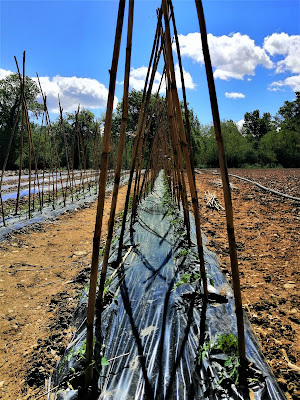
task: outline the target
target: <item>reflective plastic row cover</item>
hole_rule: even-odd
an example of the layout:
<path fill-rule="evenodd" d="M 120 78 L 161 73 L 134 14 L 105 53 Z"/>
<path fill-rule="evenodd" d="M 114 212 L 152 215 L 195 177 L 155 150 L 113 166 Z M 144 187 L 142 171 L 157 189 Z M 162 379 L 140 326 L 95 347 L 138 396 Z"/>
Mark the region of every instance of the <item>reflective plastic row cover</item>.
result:
<path fill-rule="evenodd" d="M 185 252 L 181 228 L 167 207 L 164 195 L 165 191 L 163 176 L 161 172 L 155 183 L 154 189 L 139 206 L 133 234 L 127 231 L 124 243 L 124 254 L 132 246 L 123 266 L 112 280 L 109 289 L 114 296 L 112 303 L 103 311 L 101 318 L 101 329 L 99 329 L 99 319 L 96 325 L 96 337 L 105 344 L 104 354 L 109 363 L 101 369 L 98 385 L 101 392 L 99 399 L 137 400 L 144 399 L 243 399 L 243 395 L 234 384 L 220 385 L 220 364 L 211 357 L 205 357 L 200 367 L 198 363 L 198 350 L 200 336 L 207 342 L 221 333 L 236 333 L 236 320 L 234 312 L 234 301 L 231 289 L 219 268 L 216 256 L 204 246 L 207 275 L 214 280 L 214 288 L 209 285 L 209 291 L 226 293 L 228 302 L 224 303 L 211 302 L 203 308 L 201 297 L 196 301 L 192 295 L 197 284 L 174 286 L 185 271 L 199 272 L 199 266 L 196 255 L 196 246 L 192 246 L 192 251 Z M 251 387 L 252 399 L 269 399 L 280 400 L 285 399 L 262 355 L 258 344 L 245 317 L 247 357 L 259 372 L 260 381 Z M 104 349 L 96 345 L 96 360 L 101 358 Z M 194 223 L 191 215 L 192 241 L 196 243 Z M 114 261 L 116 251 L 111 251 L 110 263 Z M 85 337 L 81 328 L 81 341 Z"/>

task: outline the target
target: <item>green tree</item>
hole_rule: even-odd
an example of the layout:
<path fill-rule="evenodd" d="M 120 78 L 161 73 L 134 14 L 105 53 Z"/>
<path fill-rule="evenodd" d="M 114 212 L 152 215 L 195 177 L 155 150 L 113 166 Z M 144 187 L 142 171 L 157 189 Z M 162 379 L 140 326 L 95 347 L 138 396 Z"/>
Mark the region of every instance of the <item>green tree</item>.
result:
<path fill-rule="evenodd" d="M 247 163 L 252 163 L 255 157 L 254 150 L 251 143 L 248 138 L 241 134 L 235 123 L 231 120 L 227 121 L 221 121 L 221 127 L 225 148 L 226 156 L 228 167 L 240 167 Z M 205 140 L 205 161 L 206 165 L 211 167 L 215 167 L 219 166 L 217 147 L 213 126 L 211 125 L 209 132 Z"/>
<path fill-rule="evenodd" d="M 10 169 L 16 168 L 19 162 L 20 141 L 21 123 L 21 105 L 19 115 L 17 112 L 20 99 L 20 82 L 17 74 L 11 74 L 0 81 L 0 165 L 2 167 L 6 154 L 8 144 L 15 120 L 17 119 L 16 129 L 11 149 L 8 160 L 7 168 Z M 37 96 L 39 92 L 39 89 L 36 83 L 26 75 L 25 80 L 25 97 L 28 109 L 33 117 L 38 117 L 42 111 L 42 105 L 37 102 Z"/>
<path fill-rule="evenodd" d="M 137 91 L 133 89 L 129 94 L 128 101 L 128 116 L 126 130 L 126 139 L 123 160 L 123 168 L 128 169 L 130 165 L 130 161 L 132 152 L 134 137 L 136 133 L 138 124 L 142 101 L 143 91 Z M 116 111 L 113 116 L 112 124 L 111 137 L 114 158 L 116 157 L 117 147 L 119 138 L 122 116 L 122 101 L 117 104 Z M 145 152 L 146 156 L 145 159 L 147 159 L 150 149 L 150 144 L 156 130 L 158 121 L 158 113 L 156 110 L 152 120 L 147 142 L 147 146 Z M 151 95 L 149 107 L 146 120 L 146 127 L 147 127 L 153 112 L 153 108 L 155 101 L 155 95 Z"/>
<path fill-rule="evenodd" d="M 259 140 L 268 132 L 272 129 L 272 118 L 270 113 L 264 113 L 261 118 L 259 109 L 252 112 L 246 112 L 244 116 L 244 120 L 243 131 L 248 138 L 253 141 L 255 147 L 257 148 Z"/>
<path fill-rule="evenodd" d="M 278 114 L 279 125 L 282 129 L 286 129 L 294 131 L 300 133 L 300 92 L 296 92 L 295 95 L 296 95 L 296 99 L 295 100 L 291 102 L 289 101 L 285 101 L 284 105 L 279 109 Z"/>

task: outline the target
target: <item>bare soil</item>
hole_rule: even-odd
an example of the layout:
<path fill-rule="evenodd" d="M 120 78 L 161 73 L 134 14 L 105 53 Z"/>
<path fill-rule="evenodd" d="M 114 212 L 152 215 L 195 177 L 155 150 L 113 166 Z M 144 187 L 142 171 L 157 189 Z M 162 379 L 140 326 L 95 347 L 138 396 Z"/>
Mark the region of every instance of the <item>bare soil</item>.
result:
<path fill-rule="evenodd" d="M 265 357 L 288 400 L 299 398 L 300 394 L 299 374 L 288 366 L 288 362 L 299 365 L 300 338 L 299 331 L 299 299 L 300 289 L 299 262 L 300 250 L 299 246 L 300 232 L 300 202 L 295 202 L 261 190 L 256 186 L 230 176 L 230 181 L 234 188 L 232 192 L 236 238 L 240 272 L 243 303 L 253 329 L 259 340 Z M 220 176 L 208 171 L 196 175 L 198 194 L 201 206 L 202 228 L 208 239 L 208 248 L 217 254 L 221 268 L 230 282 L 230 263 L 227 236 L 225 211 L 217 211 L 206 207 L 205 192 L 215 193 L 220 203 L 224 208 L 223 190 L 220 186 Z M 299 198 L 300 186 L 300 170 L 281 170 L 229 170 L 230 173 L 251 179 L 265 186 Z"/>
<path fill-rule="evenodd" d="M 94 203 L 90 207 L 65 214 L 52 221 L 11 236 L 0 245 L 0 399 L 46 399 L 45 393 L 49 376 L 63 352 L 72 335 L 71 319 L 81 290 L 88 281 L 96 207 Z M 261 344 L 264 354 L 288 400 L 295 399 L 299 396 L 299 376 L 287 363 L 297 364 L 299 353 L 299 236 L 300 204 L 263 191 L 248 183 L 231 177 L 231 181 L 235 188 L 232 192 L 234 208 L 236 234 L 244 305 L 253 328 Z M 225 212 L 206 208 L 205 192 L 215 193 L 220 202 L 224 206 L 220 177 L 207 171 L 196 175 L 202 217 L 202 228 L 208 239 L 208 247 L 217 253 L 221 267 L 230 281 L 230 265 L 228 251 Z M 300 170 L 237 170 L 230 172 L 258 181 L 263 185 L 299 197 Z M 103 239 L 106 232 L 110 206 L 110 197 L 108 196 L 104 212 Z M 122 210 L 126 188 L 122 187 L 118 204 L 118 213 Z"/>
<path fill-rule="evenodd" d="M 89 207 L 65 214 L 51 221 L 12 235 L 0 244 L 0 399 L 44 399 L 48 396 L 39 396 L 46 392 L 49 375 L 62 355 L 66 346 L 71 339 L 73 331 L 70 323 L 82 289 L 88 281 L 92 248 L 92 240 L 95 223 L 96 202 Z M 110 208 L 111 197 L 108 196 L 105 203 L 102 237 L 106 234 Z M 123 208 L 127 187 L 121 187 L 117 208 L 117 216 Z"/>

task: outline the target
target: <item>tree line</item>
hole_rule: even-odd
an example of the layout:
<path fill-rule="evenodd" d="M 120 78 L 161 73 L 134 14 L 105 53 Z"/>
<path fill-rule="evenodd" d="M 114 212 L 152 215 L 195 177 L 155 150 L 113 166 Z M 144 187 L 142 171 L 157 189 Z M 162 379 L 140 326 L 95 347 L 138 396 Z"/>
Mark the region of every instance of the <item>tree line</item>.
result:
<path fill-rule="evenodd" d="M 57 168 L 58 164 L 62 168 L 98 168 L 102 143 L 103 118 L 96 119 L 94 114 L 88 110 L 82 109 L 75 112 L 62 114 L 50 124 L 46 124 L 44 106 L 38 103 L 36 99 L 39 92 L 37 84 L 30 78 L 26 76 L 24 93 L 31 118 L 31 141 L 28 140 L 28 134 L 24 116 L 20 104 L 20 89 L 19 78 L 15 73 L 0 81 L 0 167 L 4 163 L 12 131 L 15 124 L 15 130 L 5 169 L 18 169 L 21 161 L 23 170 L 28 168 L 30 153 L 30 143 L 34 148 L 37 165 L 40 169 Z M 239 128 L 233 120 L 221 121 L 222 132 L 224 139 L 228 167 L 247 167 L 251 166 L 264 167 L 300 167 L 300 92 L 295 92 L 296 97 L 295 101 L 286 101 L 279 109 L 276 115 L 272 117 L 270 113 L 261 114 L 259 110 L 245 113 L 243 127 Z M 202 125 L 191 107 L 189 115 L 194 162 L 196 167 L 218 167 L 218 159 L 216 141 L 212 124 Z M 123 169 L 129 169 L 134 138 L 137 127 L 143 92 L 132 90 L 129 95 L 129 109 L 126 134 L 126 145 L 123 160 Z M 113 116 L 111 136 L 111 149 L 109 167 L 114 168 L 122 116 L 122 102 L 119 102 Z M 167 130 L 167 120 L 164 97 L 160 97 L 160 106 L 153 110 L 156 96 L 152 96 L 149 108 L 153 114 L 148 137 L 150 143 L 159 125 L 165 122 Z M 22 147 L 22 158 L 19 157 Z M 183 120 L 185 118 L 182 105 Z M 34 119 L 39 117 L 39 123 Z"/>

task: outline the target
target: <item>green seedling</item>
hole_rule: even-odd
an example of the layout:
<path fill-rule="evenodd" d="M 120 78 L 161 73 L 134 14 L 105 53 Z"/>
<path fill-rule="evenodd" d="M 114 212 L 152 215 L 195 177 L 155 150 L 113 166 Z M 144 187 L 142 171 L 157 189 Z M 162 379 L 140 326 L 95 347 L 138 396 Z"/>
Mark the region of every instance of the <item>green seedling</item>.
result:
<path fill-rule="evenodd" d="M 181 250 L 177 257 L 177 258 L 181 258 L 187 256 L 188 254 L 188 249 L 185 249 Z"/>
<path fill-rule="evenodd" d="M 109 365 L 109 363 L 106 358 L 107 357 L 102 356 L 104 357 L 101 357 L 101 366 L 105 366 Z"/>
<path fill-rule="evenodd" d="M 185 273 L 187 274 L 182 275 L 182 276 L 179 281 L 175 284 L 173 290 L 174 290 L 178 287 L 184 284 L 190 284 L 194 282 L 196 282 L 201 279 L 201 275 L 197 273 L 189 274 Z"/>
<path fill-rule="evenodd" d="M 219 378 L 218 384 L 220 385 L 225 378 L 229 378 L 232 379 L 235 385 L 238 383 L 239 377 L 239 372 L 240 362 L 238 354 L 238 344 L 237 337 L 231 333 L 227 333 L 218 336 L 210 341 L 206 343 L 199 349 L 198 358 L 198 365 L 205 357 L 209 357 L 209 354 L 215 350 L 219 351 L 225 354 L 227 357 L 224 363 L 224 370 L 219 372 Z"/>

